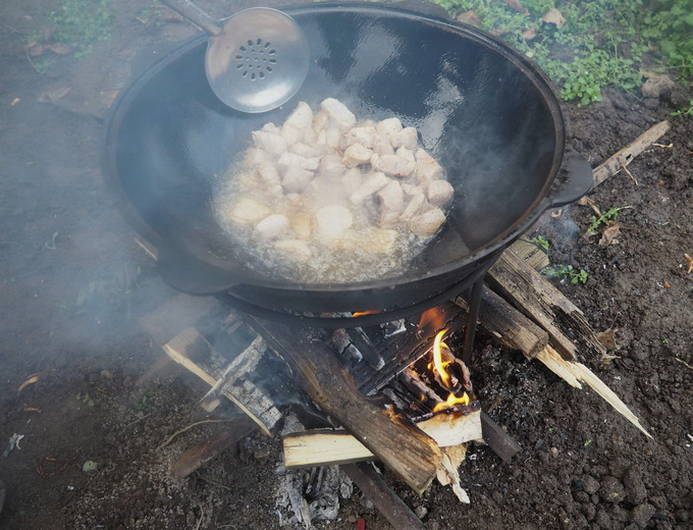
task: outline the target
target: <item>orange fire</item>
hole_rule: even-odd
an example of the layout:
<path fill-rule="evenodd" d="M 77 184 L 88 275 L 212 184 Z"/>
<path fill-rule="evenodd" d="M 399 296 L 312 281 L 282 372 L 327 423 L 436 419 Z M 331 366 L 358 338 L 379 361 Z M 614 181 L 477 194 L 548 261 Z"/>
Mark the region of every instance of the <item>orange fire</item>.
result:
<path fill-rule="evenodd" d="M 447 328 L 438 332 L 434 340 L 433 349 L 433 366 L 434 372 L 438 374 L 444 386 L 450 388 L 452 385 L 450 376 L 445 368 L 452 362 L 450 361 L 443 361 L 442 356 L 442 347 L 448 348 L 446 344 L 441 340 L 447 332 Z"/>
<path fill-rule="evenodd" d="M 352 317 L 359 317 L 379 313 L 379 311 L 377 310 L 367 310 L 363 311 L 357 311 L 352 313 Z"/>
<path fill-rule="evenodd" d="M 424 329 L 430 326 L 434 330 L 442 328 L 445 322 L 444 319 L 444 314 L 439 308 L 435 307 L 422 312 L 418 325 L 418 327 Z"/>
<path fill-rule="evenodd" d="M 451 408 L 458 404 L 468 405 L 470 401 L 469 397 L 465 391 L 461 397 L 454 396 L 454 393 L 450 393 L 446 401 L 436 404 L 432 411 L 435 413 Z"/>

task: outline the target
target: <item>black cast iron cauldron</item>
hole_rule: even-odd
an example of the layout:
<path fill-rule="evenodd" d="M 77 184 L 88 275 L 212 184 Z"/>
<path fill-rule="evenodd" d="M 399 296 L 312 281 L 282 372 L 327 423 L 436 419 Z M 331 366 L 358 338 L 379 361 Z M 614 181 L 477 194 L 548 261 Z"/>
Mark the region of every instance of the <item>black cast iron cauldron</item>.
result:
<path fill-rule="evenodd" d="M 498 40 L 474 28 L 412 12 L 362 3 L 356 4 L 320 4 L 288 9 L 307 35 L 313 55 L 307 81 L 297 96 L 280 109 L 262 114 L 242 114 L 225 107 L 215 98 L 206 81 L 204 70 L 205 36 L 195 38 L 154 65 L 125 92 L 114 109 L 107 130 L 106 169 L 124 194 L 130 219 L 142 236 L 159 249 L 161 274 L 175 288 L 195 294 L 229 294 L 251 312 L 284 314 L 294 312 L 324 313 L 386 308 L 397 314 L 430 306 L 479 277 L 505 247 L 527 230 L 543 211 L 574 201 L 589 190 L 592 180 L 590 167 L 580 159 L 564 159 L 564 123 L 556 95 L 543 73 L 531 62 Z M 215 178 L 223 173 L 239 150 L 246 149 L 250 132 L 269 121 L 281 123 L 300 99 L 314 106 L 329 96 L 341 99 L 361 118 L 380 119 L 394 115 L 418 129 L 425 148 L 442 162 L 457 193 L 445 228 L 409 268 L 396 276 L 353 284 L 297 284 L 272 276 L 272 271 L 245 266 L 244 249 L 234 247 L 215 220 L 211 205 Z"/>

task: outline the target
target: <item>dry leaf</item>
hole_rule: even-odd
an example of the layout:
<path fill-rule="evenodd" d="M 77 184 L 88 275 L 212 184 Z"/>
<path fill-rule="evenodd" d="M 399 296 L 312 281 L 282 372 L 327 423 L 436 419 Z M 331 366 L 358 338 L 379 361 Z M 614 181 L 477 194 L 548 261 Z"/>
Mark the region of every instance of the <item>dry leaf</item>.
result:
<path fill-rule="evenodd" d="M 553 24 L 558 28 L 560 28 L 564 25 L 566 21 L 559 10 L 555 8 L 550 8 L 544 15 L 541 19 L 541 21 L 546 23 Z"/>
<path fill-rule="evenodd" d="M 17 393 L 21 393 L 25 388 L 32 384 L 37 383 L 40 379 L 40 374 L 33 374 L 27 378 L 17 389 Z"/>
<path fill-rule="evenodd" d="M 618 330 L 617 328 L 610 328 L 602 332 L 597 333 L 596 336 L 597 340 L 606 348 L 611 351 L 620 349 L 616 341 L 615 335 Z"/>
<path fill-rule="evenodd" d="M 531 28 L 526 30 L 522 33 L 522 38 L 525 40 L 531 40 L 535 38 L 537 34 L 535 30 Z"/>
<path fill-rule="evenodd" d="M 668 280 L 663 280 L 662 284 L 664 288 L 670 288 L 671 286 L 670 282 L 666 281 Z"/>
<path fill-rule="evenodd" d="M 527 14 L 528 13 L 527 9 L 526 9 L 521 5 L 519 0 L 503 0 L 506 5 L 511 9 L 518 12 L 523 14 Z"/>
<path fill-rule="evenodd" d="M 476 26 L 479 26 L 481 23 L 481 21 L 477 14 L 473 11 L 468 11 L 458 15 L 457 20 L 461 22 Z"/>
<path fill-rule="evenodd" d="M 562 209 L 558 209 L 551 212 L 550 215 L 553 218 L 557 218 L 561 217 L 562 213 Z"/>
<path fill-rule="evenodd" d="M 684 256 L 688 263 L 688 267 L 687 272 L 689 275 L 693 270 L 693 257 L 692 257 L 686 253 L 684 253 Z"/>
<path fill-rule="evenodd" d="M 620 235 L 620 231 L 621 225 L 618 223 L 614 223 L 607 226 L 603 231 L 599 243 L 600 246 L 607 246 L 616 242 L 616 238 Z"/>

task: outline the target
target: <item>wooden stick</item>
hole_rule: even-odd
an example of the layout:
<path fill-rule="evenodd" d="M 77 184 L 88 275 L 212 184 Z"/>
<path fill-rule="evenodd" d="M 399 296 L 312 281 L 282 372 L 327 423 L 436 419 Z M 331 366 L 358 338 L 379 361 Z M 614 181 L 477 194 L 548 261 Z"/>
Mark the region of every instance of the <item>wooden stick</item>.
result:
<path fill-rule="evenodd" d="M 288 434 L 283 438 L 284 464 L 287 468 L 295 468 L 348 463 L 373 459 L 373 453 L 354 437 L 344 430 L 316 429 Z M 482 431 L 480 410 L 465 415 L 441 413 L 417 424 L 418 428 L 433 438 L 439 447 L 453 447 L 469 441 L 482 439 Z"/>
<path fill-rule="evenodd" d="M 513 456 L 521 450 L 519 444 L 504 431 L 501 426 L 491 419 L 483 410 L 481 413 L 481 421 L 484 440 L 489 446 L 506 464 L 510 462 Z"/>
<path fill-rule="evenodd" d="M 366 497 L 370 499 L 379 511 L 395 529 L 410 530 L 423 530 L 425 527 L 417 517 L 387 485 L 382 477 L 370 464 L 361 463 L 343 465 L 342 469 L 360 489 Z"/>
<path fill-rule="evenodd" d="M 615 393 L 592 372 L 584 365 L 580 363 L 567 361 L 560 356 L 553 348 L 547 347 L 536 357 L 552 371 L 571 385 L 577 388 L 581 388 L 580 382 L 585 383 L 610 404 L 619 413 L 648 437 L 653 438 L 642 425 L 639 420 Z"/>
<path fill-rule="evenodd" d="M 190 371 L 211 386 L 214 386 L 224 373 L 224 368 L 228 364 L 228 360 L 221 356 L 195 328 L 188 328 L 163 346 L 165 352 L 175 361 Z M 222 386 L 221 393 L 236 405 L 255 422 L 266 435 L 271 436 L 274 429 L 282 415 L 268 396 L 259 388 L 247 379 L 248 372 L 238 373 L 232 384 Z M 246 368 L 254 364 L 246 362 Z"/>
<path fill-rule="evenodd" d="M 417 493 L 422 493 L 430 484 L 442 462 L 442 453 L 433 439 L 395 414 L 363 396 L 357 389 L 351 376 L 340 363 L 328 346 L 321 341 L 311 341 L 309 330 L 300 331 L 275 322 L 268 322 L 249 316 L 248 321 L 273 349 L 288 362 L 300 384 L 315 403 L 347 429 L 364 445 Z"/>
<path fill-rule="evenodd" d="M 651 127 L 630 144 L 607 159 L 593 170 L 593 174 L 595 185 L 598 185 L 608 178 L 614 175 L 627 166 L 631 161 L 663 136 L 670 128 L 670 123 L 665 120 Z"/>
<path fill-rule="evenodd" d="M 480 311 L 479 320 L 482 326 L 502 343 L 508 347 L 520 350 L 529 360 L 548 344 L 549 334 L 485 285 L 482 292 L 482 301 Z M 468 302 L 459 296 L 454 302 L 464 309 L 468 310 Z"/>

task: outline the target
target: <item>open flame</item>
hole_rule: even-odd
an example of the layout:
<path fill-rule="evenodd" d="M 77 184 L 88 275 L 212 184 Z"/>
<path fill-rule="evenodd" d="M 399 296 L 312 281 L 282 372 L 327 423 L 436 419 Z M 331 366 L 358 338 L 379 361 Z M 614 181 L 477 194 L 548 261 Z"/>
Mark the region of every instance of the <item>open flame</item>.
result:
<path fill-rule="evenodd" d="M 449 390 L 453 389 L 452 377 L 446 368 L 454 361 L 448 360 L 443 360 L 443 348 L 450 350 L 450 349 L 443 339 L 448 330 L 444 329 L 436 334 L 433 345 L 432 352 L 432 363 L 429 363 L 428 368 L 438 375 L 441 384 Z M 433 409 L 434 413 L 449 409 L 459 404 L 468 405 L 470 401 L 469 395 L 465 392 L 459 397 L 451 391 L 445 401 L 436 404 Z"/>
<path fill-rule="evenodd" d="M 442 328 L 445 322 L 444 314 L 440 308 L 434 307 L 427 310 L 422 313 L 418 324 L 418 328 L 425 329 L 430 326 L 431 329 L 434 330 Z"/>
<path fill-rule="evenodd" d="M 446 388 L 451 388 L 452 385 L 451 378 L 446 369 L 446 367 L 452 362 L 448 361 L 443 361 L 442 356 L 442 348 L 445 347 L 449 349 L 442 339 L 447 332 L 447 328 L 438 332 L 434 340 L 433 349 L 433 370 L 440 377 L 441 381 Z"/>
<path fill-rule="evenodd" d="M 470 401 L 468 394 L 465 391 L 461 397 L 454 396 L 456 395 L 451 392 L 448 397 L 446 401 L 438 403 L 434 406 L 433 411 L 435 413 L 451 408 L 458 404 L 468 405 Z"/>
<path fill-rule="evenodd" d="M 366 310 L 364 311 L 360 311 L 352 312 L 352 317 L 359 317 L 379 313 L 379 310 Z"/>

